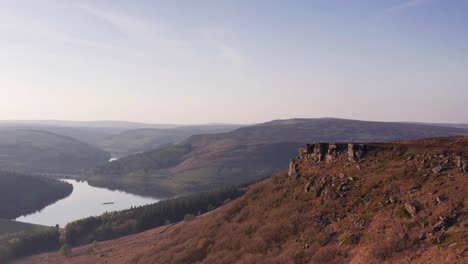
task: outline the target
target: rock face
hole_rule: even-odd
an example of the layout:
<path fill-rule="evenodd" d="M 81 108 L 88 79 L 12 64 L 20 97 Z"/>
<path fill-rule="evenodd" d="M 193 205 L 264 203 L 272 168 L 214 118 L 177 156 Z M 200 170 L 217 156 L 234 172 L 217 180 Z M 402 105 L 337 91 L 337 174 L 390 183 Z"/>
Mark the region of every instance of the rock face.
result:
<path fill-rule="evenodd" d="M 294 160 L 291 160 L 289 166 L 289 168 L 288 175 L 292 178 L 296 179 L 300 178 L 299 169 L 298 163 Z"/>
<path fill-rule="evenodd" d="M 462 167 L 463 163 L 463 157 L 461 156 L 456 156 L 455 161 L 456 166 L 460 168 Z"/>
<path fill-rule="evenodd" d="M 344 150 L 348 149 L 348 158 L 351 154 L 351 156 L 354 160 L 362 158 L 366 150 L 366 146 L 362 144 L 347 144 L 325 143 L 319 143 L 315 144 L 308 144 L 304 146 L 299 149 L 299 160 L 310 160 L 316 162 L 326 161 L 329 162 L 335 160 L 339 153 L 343 152 Z"/>
<path fill-rule="evenodd" d="M 298 159 L 291 160 L 289 167 L 288 175 L 293 178 L 297 179 L 301 177 L 300 173 L 299 164 L 302 162 L 311 162 L 316 163 L 326 161 L 327 163 L 331 163 L 338 158 L 339 154 L 343 153 L 347 153 L 348 160 L 353 161 L 357 161 L 363 158 L 366 153 L 368 146 L 363 144 L 353 144 L 331 143 L 317 143 L 315 144 L 308 144 L 304 146 L 299 149 L 299 155 Z"/>
<path fill-rule="evenodd" d="M 352 161 L 356 161 L 361 159 L 364 157 L 367 146 L 363 144 L 348 144 L 348 150 L 347 154 L 348 156 L 348 160 Z"/>
<path fill-rule="evenodd" d="M 318 162 L 326 160 L 329 161 L 333 160 L 333 157 L 337 155 L 337 152 L 341 149 L 343 149 L 345 145 L 343 144 L 334 144 L 322 143 L 319 143 L 315 144 L 308 144 L 305 146 L 300 148 L 299 153 L 299 159 L 307 160 L 311 160 L 315 162 Z"/>
<path fill-rule="evenodd" d="M 468 172 L 468 158 L 465 157 L 461 155 L 457 156 L 456 155 L 455 161 L 455 165 L 459 168 L 461 168 L 461 172 L 465 173 Z"/>

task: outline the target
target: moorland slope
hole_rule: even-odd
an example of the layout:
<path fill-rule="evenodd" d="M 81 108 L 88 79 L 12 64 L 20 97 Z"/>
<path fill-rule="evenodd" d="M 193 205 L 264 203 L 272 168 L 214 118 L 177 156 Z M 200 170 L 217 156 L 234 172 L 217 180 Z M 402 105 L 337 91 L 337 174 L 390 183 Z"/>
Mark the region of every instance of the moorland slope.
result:
<path fill-rule="evenodd" d="M 466 193 L 468 182 L 468 136 L 375 144 L 333 145 L 328 144 L 310 145 L 300 149 L 299 158 L 290 163 L 290 173 L 280 173 L 251 187 L 245 195 L 226 205 L 192 220 L 152 230 L 139 234 L 74 249 L 72 255 L 66 258 L 56 253 L 42 254 L 18 261 L 20 263 L 167 263 L 382 263 L 466 263 L 468 256 L 468 244 L 466 228 L 468 224 Z"/>

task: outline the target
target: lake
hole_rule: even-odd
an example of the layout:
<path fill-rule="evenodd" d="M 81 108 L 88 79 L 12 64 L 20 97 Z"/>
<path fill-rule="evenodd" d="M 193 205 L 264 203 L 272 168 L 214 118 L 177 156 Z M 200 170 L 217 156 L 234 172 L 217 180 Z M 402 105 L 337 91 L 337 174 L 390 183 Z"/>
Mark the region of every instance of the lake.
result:
<path fill-rule="evenodd" d="M 90 186 L 87 182 L 81 182 L 70 179 L 64 179 L 62 180 L 73 185 L 73 191 L 69 196 L 50 205 L 38 212 L 15 219 L 21 222 L 31 223 L 49 226 L 54 226 L 58 223 L 60 227 L 65 227 L 66 224 L 73 221 L 91 216 L 95 216 L 100 215 L 106 212 L 117 211 L 131 208 L 132 207 L 150 204 L 160 201 L 154 198 L 141 196 L 121 191 L 115 191 L 107 189 Z"/>

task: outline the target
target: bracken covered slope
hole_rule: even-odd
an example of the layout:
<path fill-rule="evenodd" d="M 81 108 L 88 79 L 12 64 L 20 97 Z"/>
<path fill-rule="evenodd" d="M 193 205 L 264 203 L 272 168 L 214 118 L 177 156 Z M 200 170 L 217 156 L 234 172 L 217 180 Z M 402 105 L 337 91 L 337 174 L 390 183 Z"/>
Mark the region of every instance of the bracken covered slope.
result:
<path fill-rule="evenodd" d="M 107 242 L 75 249 L 73 255 L 66 259 L 54 253 L 40 255 L 20 261 L 20 263 L 135 263 L 466 263 L 468 253 L 467 228 L 468 224 L 466 194 L 468 183 L 468 137 L 452 137 L 383 144 L 353 145 L 310 145 L 300 149 L 300 158 L 291 163 L 289 174 L 282 173 L 253 186 L 244 196 L 216 210 L 190 221 Z"/>

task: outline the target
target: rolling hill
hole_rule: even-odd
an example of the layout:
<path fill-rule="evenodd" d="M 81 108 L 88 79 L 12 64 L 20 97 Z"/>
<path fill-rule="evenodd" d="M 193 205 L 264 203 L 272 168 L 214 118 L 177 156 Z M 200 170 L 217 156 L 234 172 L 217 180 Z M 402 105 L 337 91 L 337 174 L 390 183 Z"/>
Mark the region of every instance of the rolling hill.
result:
<path fill-rule="evenodd" d="M 0 128 L 0 170 L 6 170 L 33 173 L 55 173 L 76 174 L 82 169 L 92 167 L 109 160 L 109 154 L 95 147 L 68 137 L 44 131 L 28 130 L 9 128 Z"/>
<path fill-rule="evenodd" d="M 126 190 L 132 192 L 159 197 L 169 196 L 208 190 L 261 178 L 286 168 L 287 161 L 295 156 L 296 149 L 305 142 L 318 142 L 322 141 L 339 142 L 387 142 L 396 140 L 435 137 L 468 134 L 468 130 L 455 128 L 403 123 L 374 122 L 327 118 L 321 119 L 299 119 L 279 120 L 242 128 L 226 133 L 207 135 L 196 135 L 178 144 L 131 156 L 83 172 L 82 178 L 88 180 L 92 185 Z"/>
<path fill-rule="evenodd" d="M 174 128 L 163 128 L 159 129 L 153 128 L 144 128 L 125 131 L 119 134 L 102 140 L 97 143 L 97 146 L 111 154 L 114 157 L 119 158 L 133 154 L 147 151 L 155 149 L 165 145 L 177 143 L 193 135 L 202 134 L 210 134 L 228 132 L 236 129 L 240 127 L 240 125 L 201 125 L 199 126 L 186 126 Z"/>
<path fill-rule="evenodd" d="M 192 219 L 154 229 L 138 234 L 75 248 L 72 255 L 66 258 L 54 252 L 31 257 L 17 261 L 21 264 L 40 263 L 133 263 L 140 264 L 153 263 L 170 264 L 189 263 L 351 263 L 355 264 L 374 263 L 467 263 L 468 256 L 466 227 L 468 223 L 467 204 L 465 192 L 468 184 L 468 136 L 387 143 L 353 144 L 333 145 L 329 144 L 311 145 L 300 149 L 300 157 L 295 160 L 289 173 L 280 173 L 251 187 L 243 196 L 217 209 Z M 327 162 L 321 159 L 326 156 Z"/>

